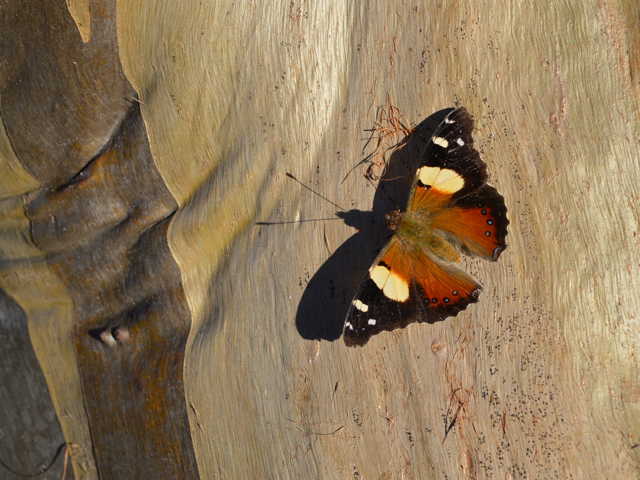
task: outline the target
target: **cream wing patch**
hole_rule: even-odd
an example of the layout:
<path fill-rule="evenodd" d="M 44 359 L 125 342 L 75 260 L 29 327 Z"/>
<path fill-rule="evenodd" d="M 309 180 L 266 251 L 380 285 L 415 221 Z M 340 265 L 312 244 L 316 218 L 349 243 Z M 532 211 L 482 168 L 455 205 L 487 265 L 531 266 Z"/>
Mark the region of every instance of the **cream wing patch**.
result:
<path fill-rule="evenodd" d="M 409 298 L 409 285 L 407 280 L 396 274 L 383 265 L 376 265 L 370 269 L 370 277 L 375 284 L 383 292 L 385 296 L 392 300 L 403 302 Z"/>
<path fill-rule="evenodd" d="M 452 194 L 461 190 L 464 186 L 464 181 L 463 177 L 453 170 L 444 168 L 436 167 L 426 166 L 419 168 L 417 174 L 418 178 L 423 185 L 429 186 L 438 191 L 447 194 Z"/>
<path fill-rule="evenodd" d="M 443 148 L 447 148 L 449 144 L 449 143 L 446 139 L 442 137 L 441 137 L 436 136 L 432 137 L 432 142 L 437 145 Z"/>
<path fill-rule="evenodd" d="M 357 309 L 362 312 L 366 313 L 367 312 L 369 308 L 367 304 L 358 299 L 357 299 L 352 302 L 352 303 L 356 309 Z"/>

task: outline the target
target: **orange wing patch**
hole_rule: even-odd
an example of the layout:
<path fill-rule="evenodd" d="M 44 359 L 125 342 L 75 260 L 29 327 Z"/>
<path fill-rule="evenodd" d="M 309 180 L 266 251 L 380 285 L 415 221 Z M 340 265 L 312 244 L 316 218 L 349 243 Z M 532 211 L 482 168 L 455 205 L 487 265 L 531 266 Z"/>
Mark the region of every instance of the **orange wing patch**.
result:
<path fill-rule="evenodd" d="M 471 253 L 494 260 L 504 247 L 504 241 L 498 229 L 501 219 L 494 217 L 490 208 L 467 208 L 456 207 L 442 210 L 433 218 L 432 228 L 453 234 Z"/>
<path fill-rule="evenodd" d="M 427 210 L 432 211 L 437 210 L 448 204 L 452 198 L 451 194 L 446 193 L 420 185 L 417 185 L 407 210 Z"/>
<path fill-rule="evenodd" d="M 428 307 L 455 307 L 459 304 L 467 304 L 476 299 L 478 291 L 481 287 L 475 280 L 462 271 L 454 267 L 444 265 L 431 259 L 428 255 L 423 253 L 413 266 L 413 271 L 416 283 L 421 287 L 425 295 L 425 305 L 429 302 Z"/>

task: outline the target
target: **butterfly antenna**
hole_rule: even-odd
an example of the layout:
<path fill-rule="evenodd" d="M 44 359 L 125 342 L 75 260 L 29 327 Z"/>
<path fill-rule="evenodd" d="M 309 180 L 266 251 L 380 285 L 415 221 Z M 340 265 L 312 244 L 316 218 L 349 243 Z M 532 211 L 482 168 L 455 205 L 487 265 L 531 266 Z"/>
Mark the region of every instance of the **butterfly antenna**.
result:
<path fill-rule="evenodd" d="M 286 176 L 300 184 L 303 187 L 324 200 L 331 204 L 339 209 L 339 210 L 344 211 L 345 209 L 336 203 L 332 201 L 326 197 L 305 184 L 296 178 L 295 176 L 288 172 L 286 172 Z"/>
<path fill-rule="evenodd" d="M 305 219 L 286 221 L 279 221 L 271 222 L 263 221 L 255 222 L 255 225 L 274 225 L 295 224 L 322 221 L 330 221 L 343 220 L 339 217 L 330 217 L 328 218 L 323 218 Z"/>

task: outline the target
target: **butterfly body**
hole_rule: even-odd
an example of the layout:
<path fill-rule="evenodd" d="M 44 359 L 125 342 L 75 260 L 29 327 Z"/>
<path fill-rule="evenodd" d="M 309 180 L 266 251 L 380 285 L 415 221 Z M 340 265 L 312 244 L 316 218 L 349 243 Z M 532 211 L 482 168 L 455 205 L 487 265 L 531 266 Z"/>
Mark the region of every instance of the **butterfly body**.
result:
<path fill-rule="evenodd" d="M 401 244 L 407 255 L 411 257 L 415 256 L 416 252 L 432 252 L 437 256 L 443 260 L 453 262 L 459 261 L 460 255 L 456 248 L 447 240 L 433 230 L 431 213 L 427 211 L 420 211 L 406 212 L 404 215 L 397 210 L 392 212 L 395 216 L 392 222 L 387 222 L 387 227 L 391 230 L 396 232 L 398 242 Z"/>
<path fill-rule="evenodd" d="M 449 113 L 431 138 L 425 154 L 419 160 L 406 211 L 395 210 L 386 215 L 387 227 L 394 233 L 374 261 L 358 293 L 353 300 L 345 321 L 344 338 L 348 345 L 363 345 L 371 336 L 383 331 L 403 327 L 414 321 L 434 322 L 455 315 L 477 300 L 481 287 L 474 279 L 454 265 L 461 260 L 460 251 L 494 261 L 506 247 L 505 240 L 508 222 L 503 198 L 494 188 L 486 184 L 486 166 L 473 146 L 473 120 L 463 107 Z"/>

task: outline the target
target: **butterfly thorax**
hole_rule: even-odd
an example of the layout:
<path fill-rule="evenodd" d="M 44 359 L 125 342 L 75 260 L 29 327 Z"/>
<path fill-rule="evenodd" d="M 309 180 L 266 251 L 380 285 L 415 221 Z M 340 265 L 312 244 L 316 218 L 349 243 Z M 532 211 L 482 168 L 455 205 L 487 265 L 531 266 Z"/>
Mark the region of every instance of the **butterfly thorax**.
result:
<path fill-rule="evenodd" d="M 385 216 L 388 228 L 395 232 L 405 249 L 410 250 L 417 250 L 429 254 L 434 254 L 443 260 L 455 262 L 459 261 L 460 255 L 454 246 L 438 232 L 432 228 L 431 221 L 431 215 L 425 211 L 412 211 L 402 212 L 395 210 Z"/>

